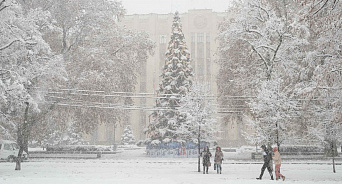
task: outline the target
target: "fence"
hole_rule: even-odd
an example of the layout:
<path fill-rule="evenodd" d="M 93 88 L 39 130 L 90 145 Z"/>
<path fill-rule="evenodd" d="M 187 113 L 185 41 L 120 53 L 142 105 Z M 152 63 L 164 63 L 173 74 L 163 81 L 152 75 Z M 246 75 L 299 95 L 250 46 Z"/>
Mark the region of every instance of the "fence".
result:
<path fill-rule="evenodd" d="M 162 143 L 155 145 L 150 145 L 152 144 L 147 145 L 146 150 L 147 156 L 152 157 L 173 158 L 194 158 L 198 157 L 198 145 L 192 142 L 184 143 L 183 144 L 176 142 L 171 142 L 169 143 Z M 201 150 L 208 145 L 210 144 L 206 142 L 201 142 L 200 147 Z"/>
<path fill-rule="evenodd" d="M 150 157 L 154 157 L 171 158 L 194 158 L 198 157 L 198 149 L 190 149 L 182 148 L 178 148 L 176 149 L 147 149 L 147 155 Z"/>

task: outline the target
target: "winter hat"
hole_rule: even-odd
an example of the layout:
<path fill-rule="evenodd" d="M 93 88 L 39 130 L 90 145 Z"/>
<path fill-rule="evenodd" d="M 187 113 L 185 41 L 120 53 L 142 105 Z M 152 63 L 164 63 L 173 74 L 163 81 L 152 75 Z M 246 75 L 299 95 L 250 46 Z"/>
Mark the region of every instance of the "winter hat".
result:
<path fill-rule="evenodd" d="M 277 149 L 279 148 L 275 147 L 273 148 L 273 152 L 275 152 L 279 150 Z"/>

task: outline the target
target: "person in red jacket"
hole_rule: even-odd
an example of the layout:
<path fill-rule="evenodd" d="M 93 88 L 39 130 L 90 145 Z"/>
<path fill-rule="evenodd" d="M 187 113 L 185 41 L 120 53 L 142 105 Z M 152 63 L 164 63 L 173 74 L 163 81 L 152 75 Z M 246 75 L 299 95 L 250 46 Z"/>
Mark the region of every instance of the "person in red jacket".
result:
<path fill-rule="evenodd" d="M 276 180 L 280 179 L 280 177 L 284 180 L 285 180 L 285 176 L 284 176 L 279 172 L 281 165 L 281 157 L 277 147 L 275 147 L 273 148 L 274 156 L 271 158 L 273 158 L 275 166 L 275 170 Z"/>

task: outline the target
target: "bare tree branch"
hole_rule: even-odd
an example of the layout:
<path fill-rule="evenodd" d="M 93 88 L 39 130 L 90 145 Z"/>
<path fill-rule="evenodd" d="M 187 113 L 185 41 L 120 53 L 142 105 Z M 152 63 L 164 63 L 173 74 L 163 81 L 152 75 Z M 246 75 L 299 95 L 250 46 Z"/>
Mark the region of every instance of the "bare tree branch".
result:
<path fill-rule="evenodd" d="M 14 40 L 9 43 L 6 45 L 2 47 L 0 47 L 0 51 L 4 50 L 11 46 L 13 44 L 18 41 L 20 42 L 22 40 L 16 39 L 18 40 Z"/>
<path fill-rule="evenodd" d="M 315 15 L 320 11 L 327 5 L 328 1 L 329 0 L 324 0 L 326 1 L 324 3 L 313 15 Z M 314 5 L 316 6 L 322 2 L 325 1 L 323 0 L 321 0 L 318 4 Z"/>
<path fill-rule="evenodd" d="M 275 51 L 274 52 L 273 56 L 271 61 L 274 61 L 278 52 L 280 47 L 282 44 L 283 39 L 283 35 L 278 32 L 279 36 L 280 36 L 279 39 L 279 43 Z"/>

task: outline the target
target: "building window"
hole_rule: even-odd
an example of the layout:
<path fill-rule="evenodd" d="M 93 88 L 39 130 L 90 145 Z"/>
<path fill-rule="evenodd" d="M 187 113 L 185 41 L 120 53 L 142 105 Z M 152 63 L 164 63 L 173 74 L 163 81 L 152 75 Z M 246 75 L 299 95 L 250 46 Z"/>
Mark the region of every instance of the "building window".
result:
<path fill-rule="evenodd" d="M 162 73 L 163 69 L 163 68 L 165 64 L 166 56 L 165 52 L 166 53 L 167 44 L 159 44 L 159 68 L 161 71 Z"/>
<path fill-rule="evenodd" d="M 191 43 L 195 43 L 196 39 L 196 37 L 195 33 L 191 33 Z"/>
<path fill-rule="evenodd" d="M 205 67 L 204 63 L 204 59 L 202 58 L 198 58 L 197 61 L 198 61 L 197 64 L 197 69 L 196 73 L 197 71 L 197 76 L 200 77 L 204 77 Z"/>
<path fill-rule="evenodd" d="M 197 42 L 199 43 L 203 43 L 204 41 L 204 34 L 202 33 L 198 33 L 197 36 Z"/>
<path fill-rule="evenodd" d="M 141 81 L 140 86 L 140 92 L 146 92 L 146 82 L 145 81 Z"/>
<path fill-rule="evenodd" d="M 165 35 L 160 35 L 160 44 L 166 44 L 166 40 L 167 36 Z"/>
<path fill-rule="evenodd" d="M 207 43 L 210 42 L 210 33 L 206 33 L 206 41 Z"/>
<path fill-rule="evenodd" d="M 203 43 L 199 43 L 198 45 L 197 43 L 197 58 L 205 59 L 204 58 L 204 54 L 205 56 L 204 49 L 204 44 Z"/>
<path fill-rule="evenodd" d="M 206 64 L 207 74 L 206 72 L 207 78 L 207 82 L 209 82 L 210 84 L 211 80 L 211 66 L 210 59 L 207 59 Z"/>

